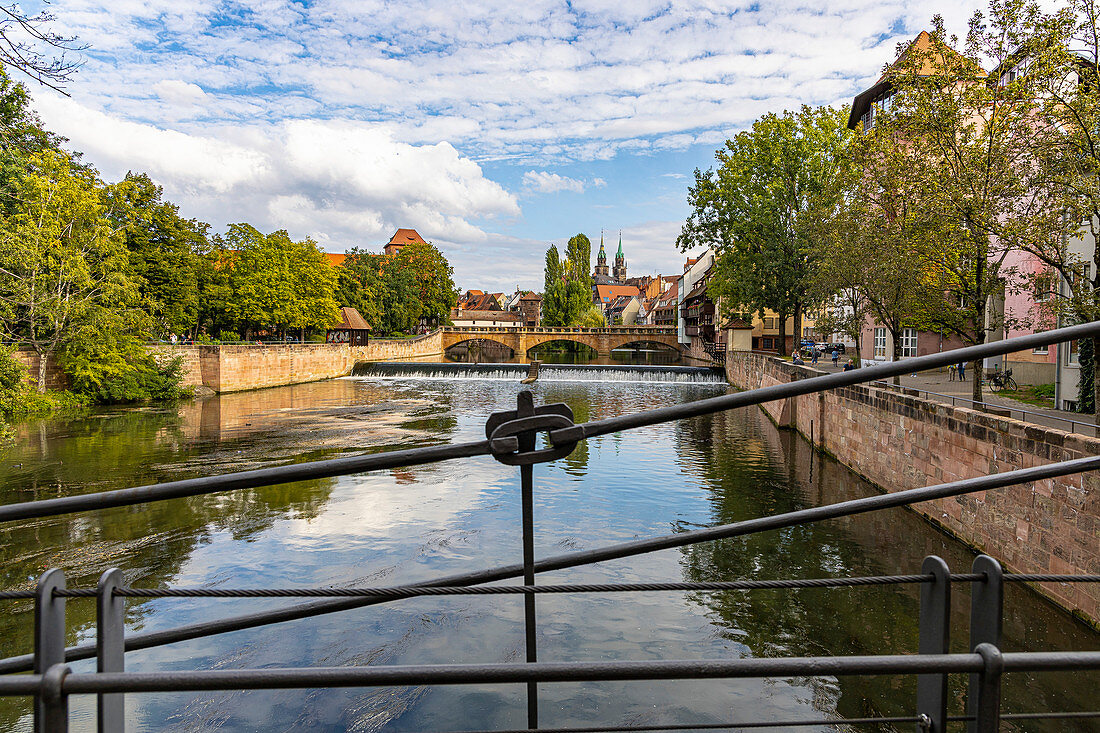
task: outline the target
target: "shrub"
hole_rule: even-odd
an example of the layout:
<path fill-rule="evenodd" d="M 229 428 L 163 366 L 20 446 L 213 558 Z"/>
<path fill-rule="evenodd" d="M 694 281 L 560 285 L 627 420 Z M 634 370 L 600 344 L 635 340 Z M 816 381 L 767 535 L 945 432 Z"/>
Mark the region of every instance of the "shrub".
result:
<path fill-rule="evenodd" d="M 219 333 L 217 338 L 221 343 L 230 342 L 236 342 L 242 340 L 240 336 L 237 332 L 229 330 L 224 330 Z"/>
<path fill-rule="evenodd" d="M 1034 386 L 1033 391 L 1037 397 L 1052 398 L 1055 396 L 1055 384 L 1042 384 Z"/>

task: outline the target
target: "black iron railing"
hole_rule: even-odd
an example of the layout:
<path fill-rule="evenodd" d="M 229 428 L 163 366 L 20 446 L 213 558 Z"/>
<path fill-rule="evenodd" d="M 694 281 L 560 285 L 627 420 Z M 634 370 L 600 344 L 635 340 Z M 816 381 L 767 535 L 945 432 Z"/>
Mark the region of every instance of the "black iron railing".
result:
<path fill-rule="evenodd" d="M 0 591 L 0 600 L 34 599 L 35 629 L 32 653 L 0 660 L 0 695 L 34 697 L 36 731 L 54 733 L 68 730 L 68 698 L 73 695 L 96 695 L 99 731 L 124 731 L 124 696 L 149 692 L 412 685 L 526 683 L 528 729 L 539 728 L 538 684 L 585 681 L 860 675 L 916 675 L 917 689 L 911 716 L 805 720 L 745 720 L 714 724 L 556 728 L 557 732 L 712 729 L 914 723 L 923 731 L 943 732 L 950 721 L 966 722 L 969 731 L 996 731 L 1003 720 L 1100 718 L 1100 710 L 1001 713 L 1000 686 L 1004 674 L 1060 670 L 1100 670 L 1100 651 L 1008 653 L 1000 651 L 1004 582 L 1100 582 L 1100 575 L 1004 574 L 994 558 L 979 556 L 968 573 L 952 574 L 943 560 L 930 555 L 916 574 L 874 577 L 611 584 L 535 585 L 536 574 L 835 518 L 1100 469 L 1100 455 L 947 483 L 539 559 L 534 558 L 533 465 L 568 456 L 581 439 L 872 381 L 901 374 L 1100 334 L 1100 322 L 988 344 L 580 424 L 565 404 L 535 406 L 530 392 L 521 392 L 515 410 L 493 414 L 486 423 L 486 440 L 299 464 L 106 492 L 0 506 L 0 521 L 6 522 L 312 479 L 488 455 L 520 469 L 523 531 L 522 563 L 473 571 L 409 585 L 384 588 L 140 588 L 128 586 L 117 568 L 105 572 L 96 588 L 67 588 L 61 570 L 46 571 L 34 591 Z M 538 663 L 536 600 L 539 595 L 623 592 L 711 591 L 869 586 L 918 583 L 920 590 L 918 655 L 551 663 Z M 525 663 L 125 672 L 125 652 L 414 597 L 460 594 L 520 594 L 525 600 L 526 659 Z M 125 599 L 156 597 L 313 598 L 310 602 L 151 632 L 124 633 Z M 950 597 L 954 583 L 971 584 L 969 653 L 948 653 Z M 65 613 L 68 600 L 95 599 L 97 610 L 96 642 L 65 648 Z M 969 674 L 966 715 L 947 715 L 947 676 Z M 73 673 L 67 662 L 96 657 L 95 673 Z M 488 586 L 484 583 L 522 578 L 522 585 Z M 538 448 L 538 433 L 547 435 Z"/>

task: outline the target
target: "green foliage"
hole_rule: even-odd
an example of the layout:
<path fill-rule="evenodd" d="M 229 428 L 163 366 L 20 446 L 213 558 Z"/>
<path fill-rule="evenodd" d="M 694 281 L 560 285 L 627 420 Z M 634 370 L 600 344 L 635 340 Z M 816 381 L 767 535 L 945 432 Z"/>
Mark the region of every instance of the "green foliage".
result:
<path fill-rule="evenodd" d="M 192 332 L 198 324 L 200 291 L 200 260 L 207 247 L 206 235 L 207 225 L 192 219 L 182 219 L 175 205 L 162 200 L 162 188 L 155 185 L 147 175 L 128 173 L 123 181 L 107 188 L 107 197 L 110 219 L 121 232 L 129 254 L 130 270 L 154 322 L 154 330 L 160 334 Z"/>
<path fill-rule="evenodd" d="M 457 290 L 453 281 L 453 269 L 440 250 L 430 243 L 405 245 L 395 256 L 373 254 L 357 248 L 350 252 L 341 266 L 337 295 L 343 305 L 356 308 L 376 333 L 409 332 L 415 330 L 421 320 L 438 323 L 448 323 L 450 311 L 457 303 Z"/>
<path fill-rule="evenodd" d="M 68 346 L 59 356 L 59 362 L 69 377 L 72 390 L 95 402 L 104 403 L 124 403 L 151 400 L 176 400 L 186 395 L 187 391 L 179 387 L 183 377 L 182 357 L 158 359 L 149 353 L 141 342 L 118 332 L 106 332 L 97 337 Z"/>
<path fill-rule="evenodd" d="M 61 410 L 72 410 L 83 406 L 87 402 L 83 397 L 65 392 L 38 392 L 33 389 L 25 367 L 14 357 L 11 348 L 0 347 L 0 433 L 4 433 L 3 416 L 24 416 L 46 414 Z"/>
<path fill-rule="evenodd" d="M 1095 341 L 1089 338 L 1079 340 L 1079 381 L 1077 407 L 1077 412 L 1092 415 L 1095 411 L 1095 376 L 1096 364 Z"/>
<path fill-rule="evenodd" d="M 600 328 L 607 325 L 605 317 L 600 308 L 594 305 L 590 304 L 588 308 L 583 312 L 574 325 L 587 328 Z"/>
<path fill-rule="evenodd" d="M 1056 385 L 1052 383 L 1048 384 L 1034 385 L 1032 389 L 1035 396 L 1043 398 L 1053 399 L 1055 395 L 1055 391 Z"/>
<path fill-rule="evenodd" d="M 214 297 L 225 311 L 212 319 L 216 324 L 244 332 L 246 336 L 259 330 L 324 329 L 339 321 L 339 307 L 335 299 L 337 273 L 314 242 L 308 238 L 295 243 L 283 229 L 265 236 L 247 223 L 231 224 L 225 235 L 215 237 L 215 246 L 205 276 Z"/>
<path fill-rule="evenodd" d="M 580 326 L 592 304 L 590 267 L 591 257 L 591 242 L 585 234 L 578 234 L 568 240 L 565 259 L 560 259 L 555 245 L 547 249 L 544 273 L 543 323 L 548 326 Z"/>
<path fill-rule="evenodd" d="M 237 342 L 242 340 L 240 334 L 234 331 L 228 330 L 219 331 L 217 338 L 219 342 Z"/>
<path fill-rule="evenodd" d="M 702 245 L 713 249 L 718 260 L 709 290 L 722 303 L 727 314 L 746 311 L 760 313 L 768 308 L 779 316 L 780 324 L 814 304 L 812 280 L 820 255 L 818 243 L 823 225 L 835 216 L 843 201 L 848 162 L 844 151 L 849 139 L 844 111 L 803 106 L 800 111 L 765 115 L 717 151 L 718 169 L 695 172 L 695 185 L 690 188 L 688 199 L 693 210 L 676 242 L 683 252 Z"/>

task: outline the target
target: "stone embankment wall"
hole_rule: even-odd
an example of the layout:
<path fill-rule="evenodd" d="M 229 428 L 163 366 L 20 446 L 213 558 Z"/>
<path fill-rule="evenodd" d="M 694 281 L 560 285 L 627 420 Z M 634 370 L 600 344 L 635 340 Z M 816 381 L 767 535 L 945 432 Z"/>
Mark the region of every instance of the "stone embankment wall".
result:
<path fill-rule="evenodd" d="M 50 390 L 63 390 L 68 388 L 69 384 L 67 376 L 60 368 L 52 358 L 47 358 L 46 388 Z M 29 349 L 18 349 L 13 352 L 13 357 L 26 367 L 30 379 L 37 385 L 39 364 L 40 362 L 38 353 Z"/>
<path fill-rule="evenodd" d="M 156 354 L 182 357 L 184 369 L 183 386 L 202 387 L 221 393 L 317 381 L 347 375 L 357 362 L 409 359 L 439 354 L 442 350 L 439 330 L 414 339 L 371 339 L 367 345 L 328 344 L 210 345 L 197 344 L 179 345 L 160 345 L 149 348 Z"/>
<path fill-rule="evenodd" d="M 887 492 L 909 489 L 1099 454 L 1100 440 L 936 402 L 888 390 L 860 385 L 768 403 L 762 407 L 780 427 L 791 427 Z M 972 546 L 1000 560 L 1012 572 L 1100 574 L 1100 475 L 1091 472 L 913 505 L 914 509 Z M 734 351 L 728 355 L 726 369 L 729 382 L 746 390 L 818 376 L 817 371 L 760 355 Z M 1040 590 L 1060 604 L 1100 625 L 1100 583 L 1043 584 Z"/>

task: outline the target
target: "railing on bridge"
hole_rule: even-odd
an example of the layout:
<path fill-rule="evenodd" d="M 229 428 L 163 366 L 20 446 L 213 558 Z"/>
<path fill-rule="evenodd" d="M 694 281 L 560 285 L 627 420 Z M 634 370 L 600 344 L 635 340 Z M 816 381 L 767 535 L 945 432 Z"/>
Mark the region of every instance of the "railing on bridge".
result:
<path fill-rule="evenodd" d="M 968 573 L 952 573 L 940 558 L 928 556 L 917 573 L 898 576 L 696 582 L 536 585 L 536 574 L 879 510 L 1100 469 L 1100 455 L 866 498 L 539 559 L 534 558 L 533 465 L 568 456 L 579 441 L 596 436 L 867 382 L 909 372 L 1100 334 L 1100 322 L 968 348 L 580 424 L 565 404 L 534 406 L 530 392 L 520 393 L 516 410 L 494 413 L 485 424 L 486 440 L 306 463 L 113 491 L 0 506 L 0 523 L 146 502 L 487 455 L 520 469 L 523 531 L 522 562 L 396 587 L 284 589 L 270 588 L 139 588 L 127 586 L 119 570 L 106 571 L 96 588 L 67 588 L 61 570 L 46 571 L 34 591 L 0 591 L 0 600 L 33 598 L 37 607 L 33 653 L 0 661 L 0 695 L 34 697 L 36 731 L 68 731 L 68 700 L 71 695 L 97 695 L 99 731 L 124 730 L 124 695 L 209 690 L 527 683 L 527 729 L 539 728 L 537 684 L 585 681 L 859 675 L 916 675 L 917 689 L 910 716 L 806 720 L 737 720 L 722 724 L 660 726 L 661 730 L 916 723 L 920 730 L 942 732 L 951 721 L 966 721 L 970 731 L 997 731 L 1001 720 L 1100 718 L 1100 711 L 1037 711 L 1001 714 L 1001 681 L 1005 674 L 1061 670 L 1100 670 L 1100 652 L 1000 652 L 1003 584 L 1007 582 L 1100 582 L 1100 575 L 1004 574 L 993 558 L 979 556 Z M 538 663 L 536 599 L 539 595 L 655 591 L 719 591 L 818 587 L 837 588 L 913 583 L 920 586 L 919 649 L 916 655 L 549 663 Z M 414 597 L 458 594 L 521 594 L 525 602 L 526 663 L 125 672 L 125 652 Z M 322 600 L 152 632 L 124 633 L 124 599 L 152 597 L 314 598 Z M 951 589 L 957 583 L 971 584 L 970 636 L 966 653 L 949 653 L 948 636 Z M 66 602 L 96 602 L 98 614 L 96 643 L 66 648 Z M 948 715 L 947 675 L 969 674 L 966 713 Z M 96 657 L 95 673 L 72 673 L 66 662 Z M 582 730 L 655 730 L 644 725 L 587 728 Z M 522 577 L 522 585 L 487 586 L 485 583 Z M 544 447 L 537 447 L 537 434 L 545 433 Z"/>
<path fill-rule="evenodd" d="M 590 328 L 586 327 L 544 327 L 476 325 L 474 326 L 448 326 L 443 330 L 454 332 L 468 332 L 487 331 L 516 333 L 520 332 L 546 334 L 636 334 L 673 335 L 677 332 L 675 327 L 661 326 L 643 326 L 633 325 Z"/>

